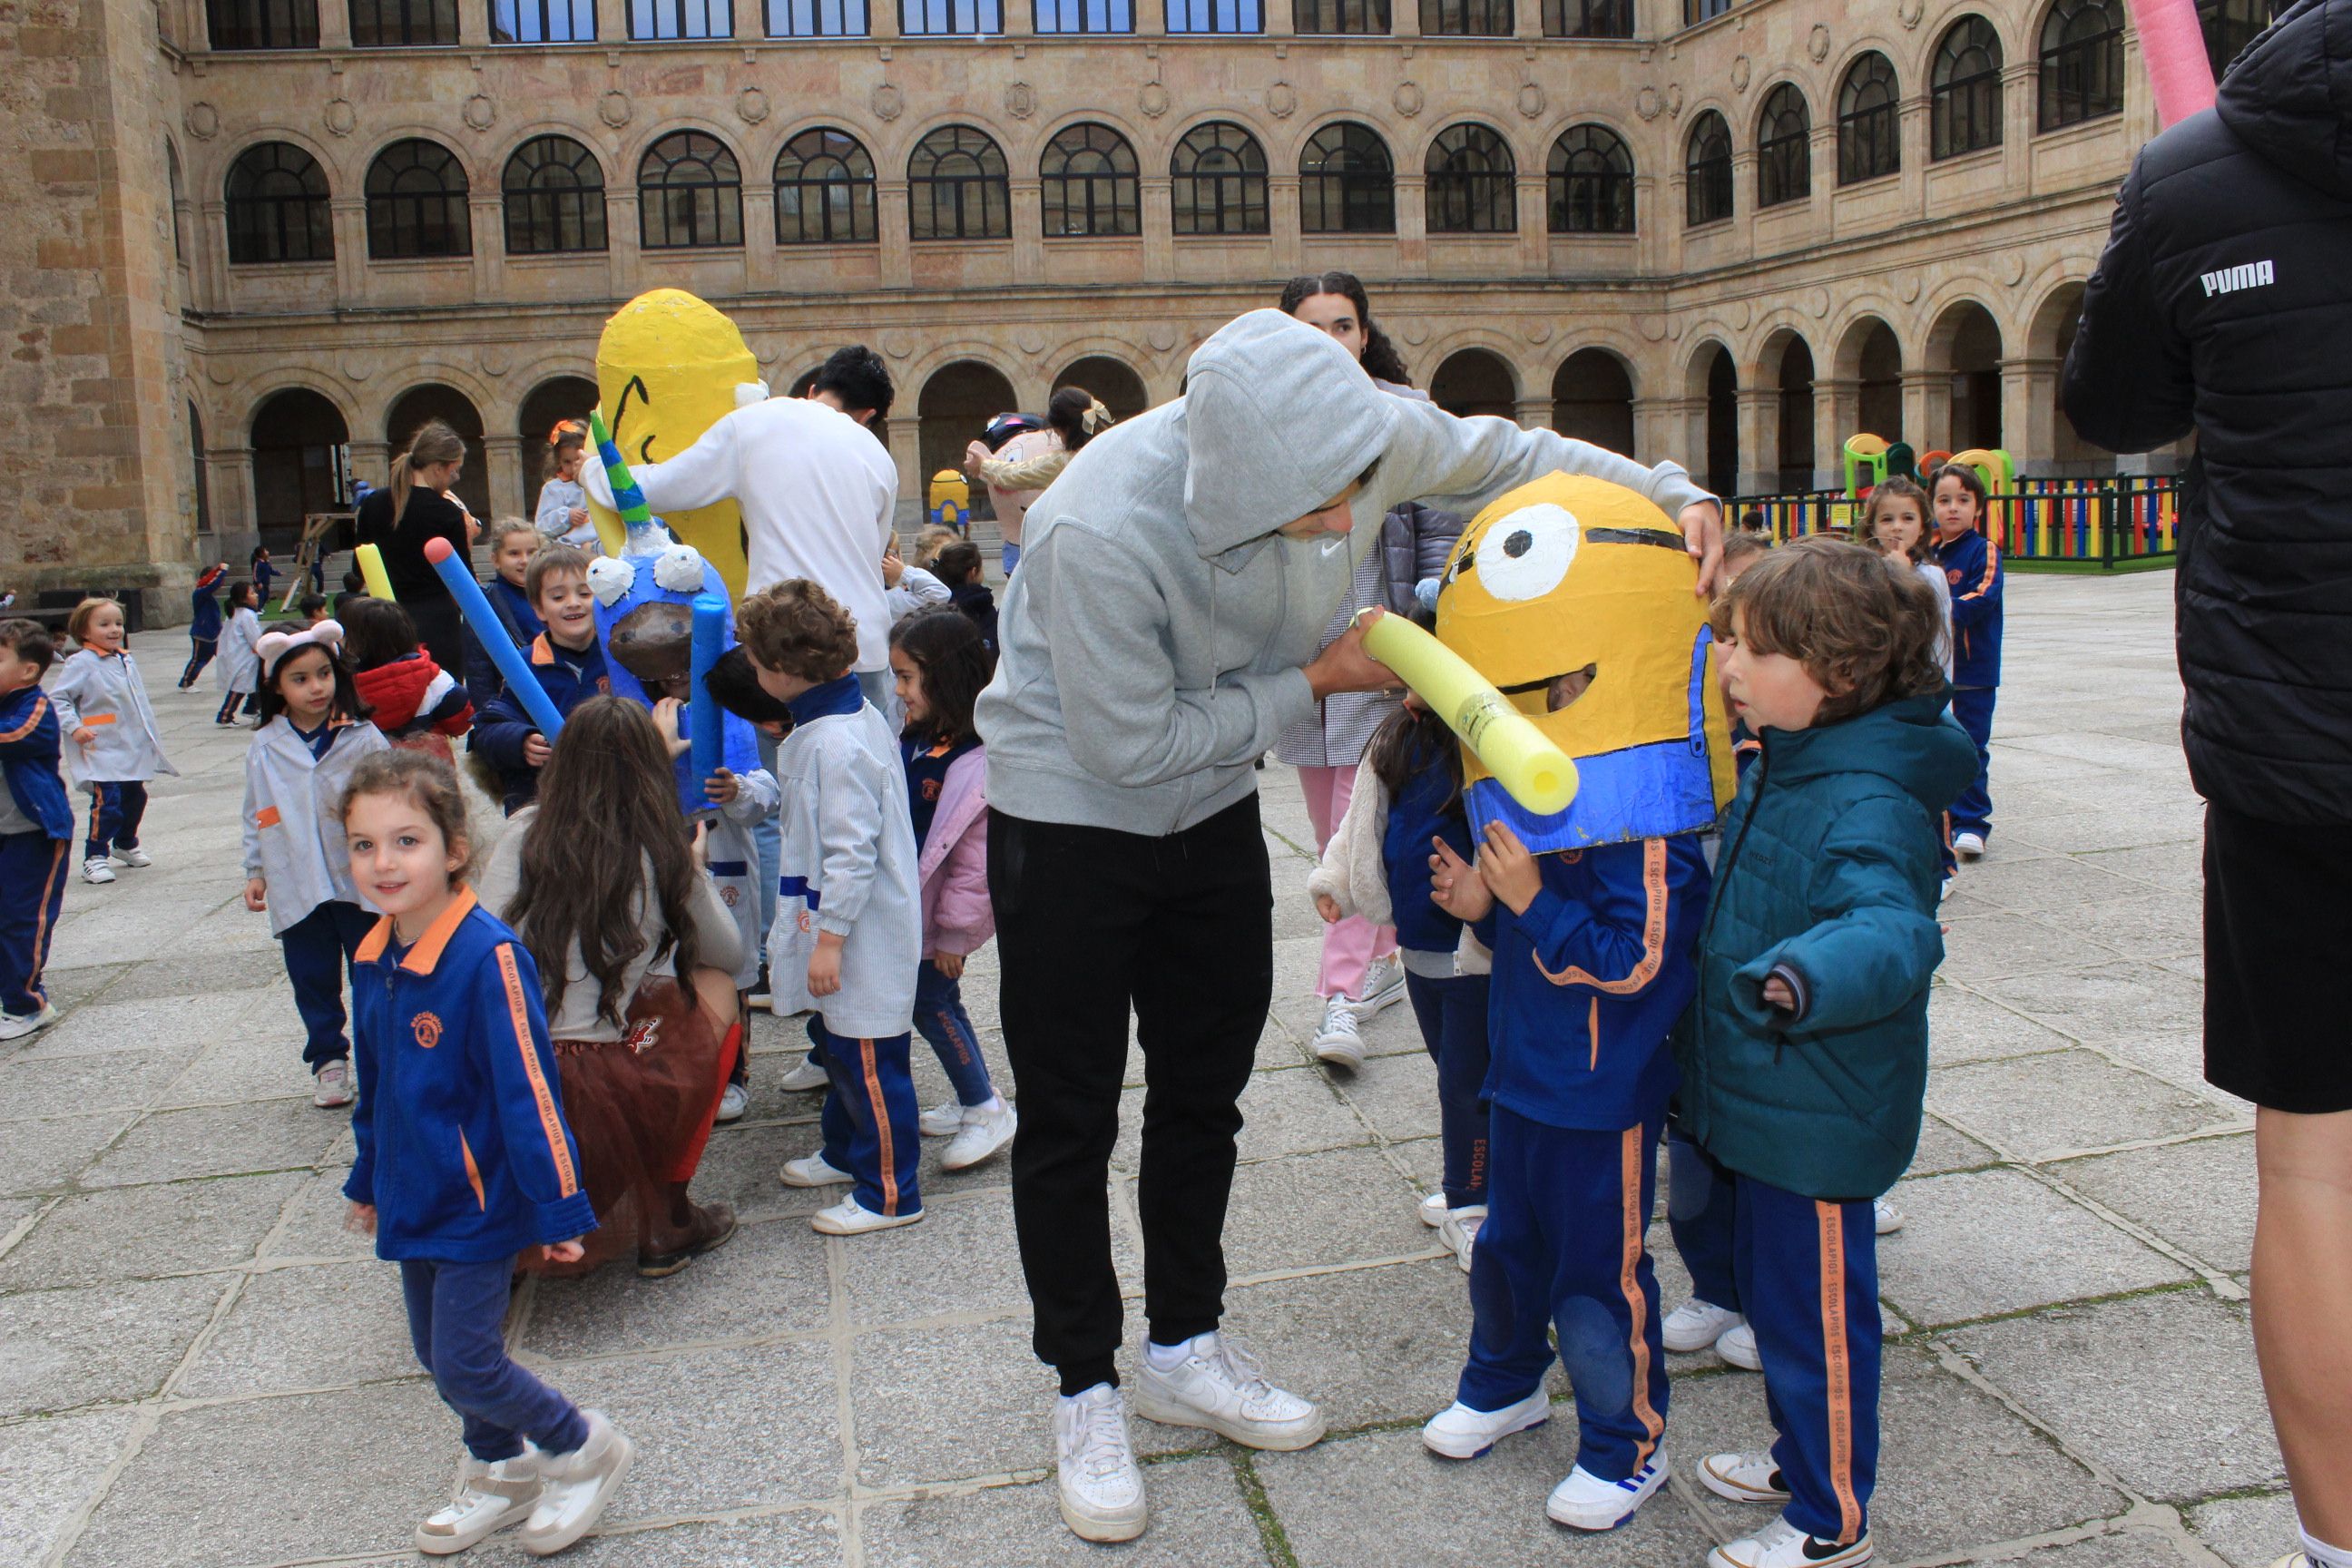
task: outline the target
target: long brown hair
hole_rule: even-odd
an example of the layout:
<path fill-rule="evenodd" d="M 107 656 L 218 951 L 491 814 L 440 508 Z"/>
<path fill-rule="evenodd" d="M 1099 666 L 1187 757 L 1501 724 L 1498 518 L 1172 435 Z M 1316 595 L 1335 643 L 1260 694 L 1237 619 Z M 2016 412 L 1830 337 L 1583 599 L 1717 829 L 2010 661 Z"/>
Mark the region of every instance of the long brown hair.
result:
<path fill-rule="evenodd" d="M 547 1007 L 556 1010 L 567 984 L 572 943 L 599 987 L 598 1014 L 616 1026 L 624 1023 L 628 997 L 623 994 L 626 967 L 646 947 L 639 919 L 645 876 L 649 863 L 663 930 L 648 962 L 671 954 L 681 985 L 688 984 L 697 956 L 692 909 L 695 878 L 669 755 L 647 710 L 629 700 L 602 695 L 572 710 L 540 779 L 537 816 L 525 831 L 520 852 L 520 889 L 507 917 L 539 964 Z"/>
<path fill-rule="evenodd" d="M 407 449 L 392 462 L 390 479 L 393 515 L 395 524 L 403 515 L 414 483 L 414 470 L 421 467 L 463 460 L 467 454 L 464 439 L 446 423 L 438 419 L 428 419 L 413 434 Z"/>
<path fill-rule="evenodd" d="M 1905 553 L 1915 566 L 1929 560 L 1936 532 L 1933 510 L 1927 493 L 1919 485 L 1904 476 L 1891 476 L 1874 486 L 1865 510 L 1862 542 L 1877 549 L 1879 514 L 1883 507 L 1897 500 L 1911 500 L 1919 516 L 1919 531 Z"/>
<path fill-rule="evenodd" d="M 1730 636 L 1737 611 L 1747 647 L 1760 654 L 1781 654 L 1800 661 L 1827 694 L 1817 713 L 1817 728 L 1856 717 L 1896 700 L 1937 691 L 1946 684 L 1937 647 L 1943 626 L 1934 590 L 1910 567 L 1892 564 L 1875 551 L 1850 542 L 1814 536 L 1769 551 L 1763 560 L 1741 574 L 1716 601 L 1712 623 L 1718 637 Z"/>

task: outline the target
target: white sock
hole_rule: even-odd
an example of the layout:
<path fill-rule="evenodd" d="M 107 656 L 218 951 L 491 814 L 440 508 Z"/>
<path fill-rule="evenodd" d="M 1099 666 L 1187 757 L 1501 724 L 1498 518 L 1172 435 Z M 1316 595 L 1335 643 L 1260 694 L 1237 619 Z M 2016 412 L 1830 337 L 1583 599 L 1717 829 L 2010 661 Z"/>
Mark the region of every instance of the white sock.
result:
<path fill-rule="evenodd" d="M 1096 1391 L 1113 1387 L 1109 1383 L 1098 1383 L 1076 1394 L 1066 1394 L 1059 1395 L 1060 1402 L 1065 1407 L 1077 1401 L 1089 1398 Z"/>
<path fill-rule="evenodd" d="M 992 1091 L 989 1100 L 977 1107 L 966 1107 L 965 1110 L 976 1110 L 992 1113 L 1000 1112 L 1005 1108 L 1005 1102 L 1000 1091 Z"/>
<path fill-rule="evenodd" d="M 2352 1568 L 2352 1551 L 2326 1544 L 2317 1540 L 2307 1530 L 2299 1528 L 2299 1533 L 2305 1552 L 2314 1568 Z"/>
<path fill-rule="evenodd" d="M 1173 1370 L 1181 1364 L 1192 1353 L 1197 1340 L 1190 1340 L 1173 1346 L 1164 1346 L 1155 1342 L 1147 1342 L 1146 1352 L 1148 1363 L 1155 1370 L 1165 1372 Z M 1198 1338 L 1204 1340 L 1211 1336 L 1204 1335 Z"/>

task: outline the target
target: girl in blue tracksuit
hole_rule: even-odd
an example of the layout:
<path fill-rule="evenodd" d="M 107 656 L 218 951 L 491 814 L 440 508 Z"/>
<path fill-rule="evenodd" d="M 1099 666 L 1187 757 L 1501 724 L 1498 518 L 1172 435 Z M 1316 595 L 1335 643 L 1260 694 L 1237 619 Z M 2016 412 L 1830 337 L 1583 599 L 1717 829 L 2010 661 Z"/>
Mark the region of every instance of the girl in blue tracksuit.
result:
<path fill-rule="evenodd" d="M 1950 826 L 1954 848 L 1961 858 L 1971 859 L 1983 853 L 1990 837 L 1991 807 L 1989 793 L 1989 743 L 2000 677 L 2004 583 L 1998 547 L 1982 531 L 1989 497 L 1983 480 L 1974 468 L 1950 463 L 1937 470 L 1931 488 L 1937 526 L 1936 558 L 1945 574 L 1950 598 L 1952 714 L 1978 749 L 1977 777 L 1952 805 Z"/>
<path fill-rule="evenodd" d="M 592 1528 L 632 1460 L 633 1446 L 603 1415 L 583 1410 L 509 1357 L 501 1336 L 516 1254 L 534 1248 L 558 1263 L 582 1257 L 581 1237 L 596 1224 L 564 1113 L 533 958 L 509 927 L 479 905 L 463 879 L 470 852 L 462 798 L 450 764 L 426 753 L 389 750 L 363 760 L 341 802 L 352 877 L 362 896 L 384 913 L 356 953 L 353 989 L 359 1100 L 353 1118 L 356 1155 L 345 1187 L 354 1227 L 375 1235 L 378 1256 L 398 1263 L 415 1350 L 446 1403 L 460 1415 L 468 1458 L 456 1500 L 418 1524 L 415 1542 L 428 1554 L 459 1552 L 505 1526 L 522 1521 L 520 1543 L 534 1554 L 561 1550 Z"/>
<path fill-rule="evenodd" d="M 193 616 L 190 625 L 191 656 L 177 683 L 177 689 L 185 690 L 191 688 L 202 671 L 215 655 L 223 626 L 223 616 L 217 595 L 227 568 L 224 562 L 206 569 L 199 575 L 191 595 Z"/>

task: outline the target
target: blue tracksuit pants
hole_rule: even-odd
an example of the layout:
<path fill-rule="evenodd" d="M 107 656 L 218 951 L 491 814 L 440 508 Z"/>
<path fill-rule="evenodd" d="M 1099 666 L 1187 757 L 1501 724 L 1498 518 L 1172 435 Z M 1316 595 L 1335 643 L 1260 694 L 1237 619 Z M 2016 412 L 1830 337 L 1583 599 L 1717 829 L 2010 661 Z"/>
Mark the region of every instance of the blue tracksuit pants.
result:
<path fill-rule="evenodd" d="M 1430 978 L 1407 972 L 1405 986 L 1426 1047 L 1437 1068 L 1442 1133 L 1442 1189 L 1449 1209 L 1486 1204 L 1491 1156 L 1488 1106 L 1482 1094 L 1490 1059 L 1487 1024 L 1489 977 L 1481 974 Z"/>
<path fill-rule="evenodd" d="M 1990 838 L 1991 808 L 1989 792 L 1989 742 L 1993 722 L 1998 687 L 1956 688 L 1951 699 L 1951 713 L 1977 747 L 1978 769 L 1976 779 L 1950 806 L 1949 821 L 1952 833 L 1974 832 Z"/>
<path fill-rule="evenodd" d="M 1882 1349 L 1875 1263 L 1875 1226 L 1872 1202 L 1833 1203 L 1807 1198 L 1743 1176 L 1737 1178 L 1736 1258 L 1740 1292 L 1765 1369 L 1768 1411 L 1778 1436 L 1770 1452 L 1792 1497 L 1783 1512 L 1790 1524 L 1818 1538 L 1851 1543 L 1865 1533 L 1879 1445 L 1878 1405 Z"/>
<path fill-rule="evenodd" d="M 1691 1277 L 1695 1299 L 1728 1310 L 1741 1310 L 1735 1265 L 1736 1215 L 1736 1177 L 1670 1121 L 1665 1135 L 1669 1166 L 1668 1222 L 1675 1246 Z"/>
<path fill-rule="evenodd" d="M 1456 1397 L 1475 1410 L 1496 1410 L 1523 1399 L 1539 1386 L 1554 1353 L 1546 1331 L 1557 1330 L 1559 1353 L 1575 1390 L 1580 1431 L 1577 1464 L 1601 1481 L 1620 1481 L 1637 1474 L 1655 1453 L 1665 1425 L 1669 1394 L 1660 1330 L 1658 1287 L 1643 1239 L 1654 1191 L 1654 1157 L 1663 1115 L 1618 1131 L 1559 1129 L 1530 1121 L 1498 1104 L 1490 1110 L 1493 1169 L 1488 1186 L 1489 1215 L 1478 1233 L 1470 1281 L 1474 1320 L 1470 1350 Z"/>
<path fill-rule="evenodd" d="M 51 838 L 43 831 L 0 835 L 0 1010 L 22 1018 L 36 1016 L 47 1005 L 40 979 L 58 918 L 67 877 L 70 840 Z"/>
<path fill-rule="evenodd" d="M 919 965 L 913 1014 L 916 1028 L 931 1047 L 953 1087 L 961 1105 L 985 1106 L 995 1094 L 975 1029 L 961 1000 L 960 980 L 948 978 L 929 957 Z"/>
<path fill-rule="evenodd" d="M 355 903 L 331 900 L 322 903 L 280 935 L 287 972 L 294 988 L 296 1005 L 307 1032 L 303 1059 L 314 1071 L 326 1061 L 348 1058 L 351 1047 L 345 1034 L 347 1016 L 343 997 L 349 961 L 378 919 Z"/>
<path fill-rule="evenodd" d="M 812 1015 L 807 1025 L 814 1058 L 826 1068 L 830 1082 L 821 1112 L 822 1154 L 828 1163 L 855 1176 L 854 1195 L 860 1205 L 873 1213 L 889 1215 L 914 1214 L 922 1208 L 917 1174 L 919 1157 L 919 1109 L 909 1073 L 909 1034 L 874 1040 L 842 1037 L 827 1031 L 820 1016 Z"/>
<path fill-rule="evenodd" d="M 148 802 L 147 786 L 143 781 L 93 782 L 87 858 L 104 859 L 111 848 L 136 848 L 139 831 Z"/>
<path fill-rule="evenodd" d="M 547 1453 L 564 1453 L 579 1448 L 588 1437 L 584 1420 L 571 1400 L 512 1361 L 503 1342 L 502 1328 L 509 1303 L 514 1259 L 505 1257 L 478 1264 L 407 1258 L 399 1265 L 415 1352 L 446 1403 L 462 1417 L 464 1443 L 473 1458 L 492 1463 L 520 1455 L 526 1436 Z"/>

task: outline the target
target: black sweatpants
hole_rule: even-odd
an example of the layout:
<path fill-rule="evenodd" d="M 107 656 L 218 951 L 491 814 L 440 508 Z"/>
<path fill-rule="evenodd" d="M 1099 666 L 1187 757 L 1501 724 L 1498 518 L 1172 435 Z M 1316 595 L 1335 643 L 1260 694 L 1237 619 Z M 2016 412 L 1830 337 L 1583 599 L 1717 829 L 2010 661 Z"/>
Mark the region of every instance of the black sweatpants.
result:
<path fill-rule="evenodd" d="M 1123 1315 L 1111 1250 L 1107 1181 L 1118 1125 L 1131 1005 L 1146 1081 L 1138 1202 L 1144 1243 L 1146 1314 L 1152 1341 L 1173 1345 L 1219 1326 L 1226 1274 L 1221 1244 L 1246 1087 L 1272 996 L 1272 895 L 1267 855 L 1255 795 L 1192 827 L 1163 837 L 1029 820 L 991 810 L 988 871 L 1002 966 L 1000 1013 L 1022 1121 L 1011 1158 L 1015 1218 L 1039 1358 L 1057 1367 L 1066 1394 L 1117 1379 L 1112 1359 L 1123 1337 Z"/>

